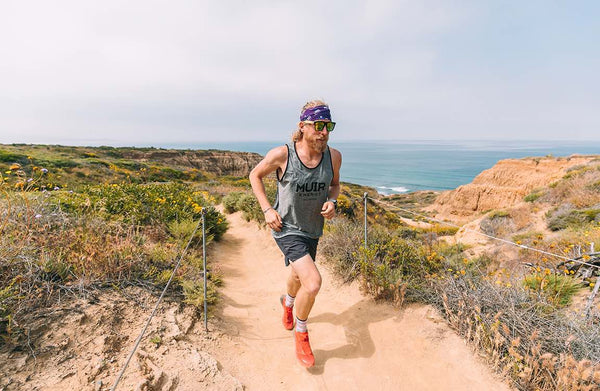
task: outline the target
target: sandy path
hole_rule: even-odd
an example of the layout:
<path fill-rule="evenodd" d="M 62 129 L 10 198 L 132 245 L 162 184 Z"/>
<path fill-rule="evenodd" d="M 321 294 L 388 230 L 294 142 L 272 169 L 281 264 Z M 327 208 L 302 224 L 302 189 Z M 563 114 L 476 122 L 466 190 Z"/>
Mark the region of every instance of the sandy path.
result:
<path fill-rule="evenodd" d="M 495 378 L 485 364 L 477 360 L 472 352 L 456 334 L 450 330 L 432 308 L 427 306 L 413 306 L 400 310 L 386 304 L 377 304 L 361 295 L 356 286 L 340 286 L 322 264 L 323 285 L 309 319 L 309 330 L 316 361 L 316 366 L 306 371 L 295 359 L 293 333 L 284 329 L 280 322 L 281 311 L 278 299 L 283 290 L 288 271 L 283 264 L 283 257 L 268 232 L 258 229 L 255 223 L 246 223 L 238 214 L 228 215 L 230 228 L 222 241 L 211 252 L 212 261 L 222 266 L 225 284 L 221 290 L 222 301 L 217 312 L 212 332 L 223 336 L 210 352 L 219 362 L 223 369 L 235 376 L 249 390 L 363 390 L 367 389 L 392 390 L 510 390 L 507 386 Z"/>

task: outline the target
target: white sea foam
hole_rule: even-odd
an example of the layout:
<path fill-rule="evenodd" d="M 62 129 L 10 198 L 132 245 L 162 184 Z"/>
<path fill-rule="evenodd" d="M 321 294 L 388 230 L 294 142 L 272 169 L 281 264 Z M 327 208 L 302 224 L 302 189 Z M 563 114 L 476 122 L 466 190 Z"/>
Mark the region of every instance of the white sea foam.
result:
<path fill-rule="evenodd" d="M 405 193 L 411 191 L 408 188 L 400 186 L 395 187 L 377 186 L 378 192 L 381 194 L 386 195 L 402 193 Z"/>

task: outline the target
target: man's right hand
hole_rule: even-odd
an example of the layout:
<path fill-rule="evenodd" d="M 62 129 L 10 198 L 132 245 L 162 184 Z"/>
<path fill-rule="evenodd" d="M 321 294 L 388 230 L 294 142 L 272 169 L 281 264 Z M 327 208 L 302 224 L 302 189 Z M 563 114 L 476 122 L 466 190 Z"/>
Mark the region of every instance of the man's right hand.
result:
<path fill-rule="evenodd" d="M 280 216 L 278 212 L 275 210 L 271 208 L 265 214 L 265 219 L 267 226 L 268 226 L 272 229 L 278 232 L 280 232 L 282 228 L 282 221 Z"/>

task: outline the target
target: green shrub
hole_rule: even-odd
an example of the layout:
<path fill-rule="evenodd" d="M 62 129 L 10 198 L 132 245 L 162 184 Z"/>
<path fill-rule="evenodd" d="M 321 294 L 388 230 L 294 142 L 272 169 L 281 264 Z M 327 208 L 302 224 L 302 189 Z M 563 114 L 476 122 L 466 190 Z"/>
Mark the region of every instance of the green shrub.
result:
<path fill-rule="evenodd" d="M 0 150 L 0 162 L 13 163 L 18 163 L 25 164 L 28 160 L 26 155 L 8 152 L 6 151 Z"/>
<path fill-rule="evenodd" d="M 79 165 L 77 162 L 71 159 L 57 159 L 48 162 L 48 166 L 52 166 L 58 168 L 75 167 Z"/>
<path fill-rule="evenodd" d="M 439 271 L 442 266 L 439 258 L 435 256 L 431 257 L 426 256 L 421 242 L 403 239 L 384 228 L 375 226 L 369 231 L 368 246 L 366 250 L 362 249 L 362 253 L 359 257 L 361 280 L 364 290 L 376 297 L 391 299 L 395 301 L 403 301 L 405 293 L 408 298 L 421 295 L 427 284 L 427 277 Z"/>
<path fill-rule="evenodd" d="M 181 221 L 173 221 L 168 224 L 168 230 L 171 235 L 175 240 L 175 241 L 181 245 L 185 245 L 189 241 L 194 230 L 196 230 L 194 237 L 198 246 L 202 246 L 202 236 L 201 225 L 199 226 L 199 221 L 190 219 L 186 219 Z M 210 234 L 206 236 L 206 243 L 207 245 L 211 243 L 214 235 Z"/>
<path fill-rule="evenodd" d="M 560 307 L 570 304 L 573 296 L 582 288 L 581 283 L 566 275 L 551 273 L 546 274 L 542 273 L 534 273 L 524 277 L 523 282 L 524 286 L 533 292 L 545 296 L 548 301 Z"/>
<path fill-rule="evenodd" d="M 246 221 L 250 221 L 253 220 L 261 223 L 264 222 L 264 214 L 263 214 L 259 204 L 254 195 L 245 193 L 241 195 L 238 200 L 236 204 L 236 209 L 243 212 L 243 216 Z"/>
<path fill-rule="evenodd" d="M 510 217 L 510 213 L 508 211 L 500 210 L 494 210 L 490 212 L 489 213 L 487 217 L 490 219 L 502 218 L 506 217 Z"/>
<path fill-rule="evenodd" d="M 524 201 L 527 202 L 533 202 L 535 201 L 543 195 L 543 191 L 540 189 L 536 189 L 526 196 L 524 197 Z"/>
<path fill-rule="evenodd" d="M 203 280 L 182 280 L 181 284 L 184 296 L 184 302 L 199 309 L 204 307 L 204 284 Z M 214 284 L 212 284 L 210 280 L 208 280 L 207 289 L 207 304 L 212 305 L 216 304 L 218 300 L 218 292 Z"/>
<path fill-rule="evenodd" d="M 573 209 L 570 204 L 566 204 L 556 209 L 553 213 L 549 213 L 547 224 L 548 228 L 553 231 L 556 231 L 564 229 L 568 227 L 575 228 L 580 227 L 586 224 L 600 219 L 600 209 L 585 209 L 581 210 Z"/>
<path fill-rule="evenodd" d="M 167 184 L 123 184 L 101 185 L 84 187 L 80 193 L 73 193 L 61 192 L 50 201 L 60 205 L 63 210 L 80 215 L 92 212 L 98 213 L 107 220 L 114 220 L 129 224 L 140 225 L 162 225 L 166 226 L 173 221 L 180 221 L 191 219 L 197 222 L 201 217 L 202 208 L 205 207 L 207 235 L 212 235 L 217 242 L 227 229 L 228 224 L 223 215 L 216 210 L 202 192 L 194 192 L 189 185 L 169 183 Z"/>
<path fill-rule="evenodd" d="M 110 167 L 111 163 L 107 161 L 99 159 L 93 158 L 91 158 L 86 160 L 86 162 L 90 164 L 103 166 L 107 168 Z"/>
<path fill-rule="evenodd" d="M 238 205 L 239 199 L 246 193 L 242 192 L 235 191 L 229 193 L 223 197 L 222 202 L 224 209 L 226 213 L 233 213 L 239 210 Z"/>
<path fill-rule="evenodd" d="M 15 278 L 5 286 L 0 289 L 0 338 L 6 334 L 10 334 L 11 330 L 11 322 L 12 324 L 14 306 L 19 299 L 18 287 L 15 285 L 17 278 Z"/>

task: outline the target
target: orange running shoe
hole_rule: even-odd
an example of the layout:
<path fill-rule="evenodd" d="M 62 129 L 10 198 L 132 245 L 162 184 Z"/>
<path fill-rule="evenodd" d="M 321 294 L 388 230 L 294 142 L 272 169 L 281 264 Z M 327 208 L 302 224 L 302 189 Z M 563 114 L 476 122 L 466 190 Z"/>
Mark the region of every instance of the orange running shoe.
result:
<path fill-rule="evenodd" d="M 294 326 L 293 307 L 287 307 L 285 304 L 285 295 L 281 295 L 280 298 L 280 302 L 283 308 L 283 314 L 282 321 L 284 328 L 288 330 L 292 330 Z"/>
<path fill-rule="evenodd" d="M 296 350 L 296 354 L 297 358 L 302 366 L 309 368 L 313 366 L 315 362 L 315 358 L 311 349 L 309 341 L 308 332 L 300 332 L 296 331 L 295 334 Z"/>

